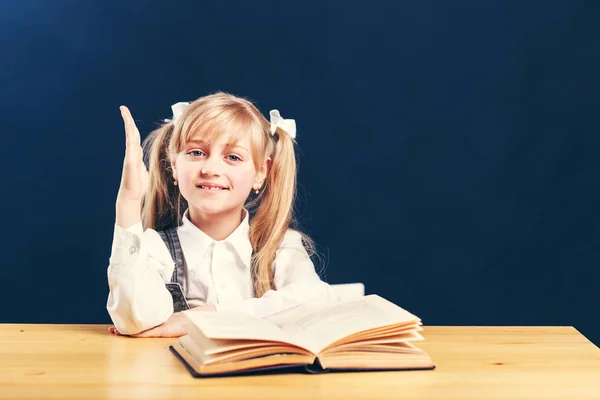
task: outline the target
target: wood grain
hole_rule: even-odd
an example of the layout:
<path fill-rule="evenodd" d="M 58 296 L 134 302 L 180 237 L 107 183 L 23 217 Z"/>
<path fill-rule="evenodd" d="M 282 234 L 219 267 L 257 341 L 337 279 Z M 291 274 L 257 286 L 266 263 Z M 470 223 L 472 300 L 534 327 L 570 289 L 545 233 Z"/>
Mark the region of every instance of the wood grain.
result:
<path fill-rule="evenodd" d="M 0 398 L 5 399 L 138 399 L 190 399 L 194 398 L 217 399 L 241 398 L 248 399 L 371 399 L 375 398 L 406 399 L 600 399 L 600 350 L 572 327 L 425 327 L 424 334 L 427 340 L 418 344 L 430 354 L 437 367 L 434 371 L 345 373 L 317 375 L 290 374 L 202 379 L 194 379 L 167 348 L 174 339 L 136 339 L 108 335 L 106 325 L 52 325 L 2 324 L 0 328 Z"/>

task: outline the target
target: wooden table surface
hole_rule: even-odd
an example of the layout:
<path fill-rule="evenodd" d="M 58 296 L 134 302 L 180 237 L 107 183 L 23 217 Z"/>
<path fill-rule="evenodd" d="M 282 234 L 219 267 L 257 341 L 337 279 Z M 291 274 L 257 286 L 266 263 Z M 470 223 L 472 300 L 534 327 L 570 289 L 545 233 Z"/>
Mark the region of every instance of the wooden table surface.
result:
<path fill-rule="evenodd" d="M 437 367 L 434 371 L 345 373 L 315 375 L 296 374 L 194 379 L 167 348 L 174 339 L 136 339 L 108 335 L 106 325 L 23 325 L 2 324 L 0 328 L 0 398 L 13 399 L 98 399 L 102 398 L 117 399 L 131 398 L 148 399 L 216 399 L 233 398 L 256 399 L 345 399 L 349 398 L 438 399 L 558 399 L 563 400 L 586 399 L 600 399 L 600 350 L 572 327 L 425 327 L 424 334 L 427 340 L 418 344 L 431 355 Z"/>

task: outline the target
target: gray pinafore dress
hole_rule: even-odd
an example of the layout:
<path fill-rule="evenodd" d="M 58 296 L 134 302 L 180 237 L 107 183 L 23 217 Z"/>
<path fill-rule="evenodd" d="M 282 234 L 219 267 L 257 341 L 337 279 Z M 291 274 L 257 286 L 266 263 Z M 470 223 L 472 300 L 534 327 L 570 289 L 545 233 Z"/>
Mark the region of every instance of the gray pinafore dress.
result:
<path fill-rule="evenodd" d="M 167 230 L 158 232 L 169 250 L 174 263 L 174 268 L 170 282 L 165 285 L 171 294 L 173 301 L 174 312 L 184 311 L 190 308 L 185 297 L 185 279 L 186 263 L 181 246 L 177 232 L 177 228 L 172 228 Z"/>

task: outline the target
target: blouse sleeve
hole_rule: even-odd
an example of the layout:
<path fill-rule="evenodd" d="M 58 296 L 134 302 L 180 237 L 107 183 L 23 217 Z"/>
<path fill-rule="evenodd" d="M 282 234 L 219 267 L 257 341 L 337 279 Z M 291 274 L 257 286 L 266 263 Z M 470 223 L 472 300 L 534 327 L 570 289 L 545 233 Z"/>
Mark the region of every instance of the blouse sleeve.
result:
<path fill-rule="evenodd" d="M 166 246 L 157 232 L 151 229 L 143 231 L 142 222 L 125 229 L 115 224 L 112 248 L 107 275 L 110 290 L 107 303 L 107 309 L 110 316 L 117 329 L 124 334 L 134 334 L 154 327 L 166 321 L 173 312 L 172 298 L 165 285 L 169 280 L 173 270 L 174 264 Z"/>

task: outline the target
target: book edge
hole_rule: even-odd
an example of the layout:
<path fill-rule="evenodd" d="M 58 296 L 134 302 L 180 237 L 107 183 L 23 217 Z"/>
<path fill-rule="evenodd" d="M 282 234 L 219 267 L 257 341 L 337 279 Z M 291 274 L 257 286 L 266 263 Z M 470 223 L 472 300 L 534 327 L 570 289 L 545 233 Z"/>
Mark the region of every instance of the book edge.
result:
<path fill-rule="evenodd" d="M 210 374 L 202 374 L 196 371 L 179 353 L 174 347 L 174 346 L 170 344 L 169 349 L 186 368 L 194 378 L 207 378 L 216 377 L 239 376 L 261 375 L 267 373 L 283 373 L 306 372 L 307 364 L 301 364 L 279 365 L 262 367 L 238 371 Z"/>
<path fill-rule="evenodd" d="M 393 368 L 381 369 L 373 369 L 363 368 L 359 369 L 345 368 L 335 368 L 323 369 L 317 357 L 314 364 L 309 365 L 305 364 L 300 364 L 281 366 L 272 366 L 249 370 L 237 371 L 228 373 L 210 374 L 201 374 L 195 371 L 171 344 L 169 349 L 194 378 L 226 377 L 260 375 L 270 373 L 301 373 L 315 374 L 353 372 L 369 372 L 402 371 L 436 370 L 436 365 L 425 367 Z"/>

